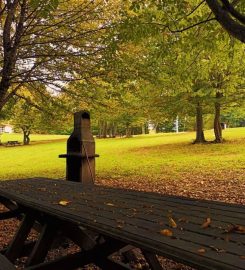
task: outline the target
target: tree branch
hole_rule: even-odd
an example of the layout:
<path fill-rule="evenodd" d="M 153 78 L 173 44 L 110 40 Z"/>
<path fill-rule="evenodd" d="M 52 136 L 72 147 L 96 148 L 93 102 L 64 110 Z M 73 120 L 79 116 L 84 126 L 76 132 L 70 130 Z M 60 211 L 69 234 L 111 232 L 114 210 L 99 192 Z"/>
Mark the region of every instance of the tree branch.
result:
<path fill-rule="evenodd" d="M 245 16 L 238 12 L 228 0 L 221 0 L 224 6 L 229 13 L 238 20 L 242 23 L 245 24 Z"/>
<path fill-rule="evenodd" d="M 175 30 L 170 29 L 170 28 L 168 25 L 167 27 L 171 33 L 178 33 L 183 32 L 187 30 L 191 29 L 197 26 L 211 21 L 216 20 L 216 18 L 210 18 L 203 21 L 201 21 L 199 22 L 194 24 L 181 29 Z"/>
<path fill-rule="evenodd" d="M 245 43 L 245 25 L 237 22 L 231 17 L 229 12 L 221 6 L 221 5 L 218 0 L 206 0 L 206 2 L 214 14 L 217 20 L 226 31 L 227 31 L 233 36 L 237 39 Z"/>

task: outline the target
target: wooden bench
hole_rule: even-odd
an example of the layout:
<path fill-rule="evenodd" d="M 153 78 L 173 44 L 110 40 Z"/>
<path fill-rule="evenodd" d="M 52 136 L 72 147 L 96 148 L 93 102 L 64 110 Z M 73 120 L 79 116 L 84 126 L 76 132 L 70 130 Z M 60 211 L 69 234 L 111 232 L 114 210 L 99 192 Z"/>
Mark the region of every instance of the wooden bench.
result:
<path fill-rule="evenodd" d="M 4 145 L 9 146 L 15 146 L 20 145 L 20 142 L 16 141 L 6 141 L 8 142 Z"/>
<path fill-rule="evenodd" d="M 243 230 L 245 225 L 245 206 L 241 205 L 229 204 L 213 201 L 208 201 L 121 189 L 117 189 L 100 186 L 85 187 L 78 183 L 59 180 L 37 179 L 5 181 L 0 184 L 0 196 L 2 203 L 18 206 L 18 213 L 23 213 L 24 217 L 18 232 L 9 247 L 3 253 L 13 264 L 17 258 L 23 256 L 28 256 L 25 269 L 47 269 L 72 270 L 90 263 L 94 263 L 102 269 L 131 269 L 128 264 L 112 261 L 109 255 L 129 245 L 131 245 L 140 249 L 151 269 L 156 270 L 162 269 L 156 255 L 160 255 L 202 270 L 245 270 L 245 235 Z M 56 237 L 56 232 L 60 232 L 80 246 L 81 251 L 52 261 L 44 263 L 45 258 L 52 245 L 53 241 Z M 37 220 L 41 226 L 41 230 L 38 240 L 27 247 L 26 238 Z"/>
<path fill-rule="evenodd" d="M 0 254 L 0 270 L 16 270 L 16 269 L 12 263 L 8 261 L 6 257 Z"/>

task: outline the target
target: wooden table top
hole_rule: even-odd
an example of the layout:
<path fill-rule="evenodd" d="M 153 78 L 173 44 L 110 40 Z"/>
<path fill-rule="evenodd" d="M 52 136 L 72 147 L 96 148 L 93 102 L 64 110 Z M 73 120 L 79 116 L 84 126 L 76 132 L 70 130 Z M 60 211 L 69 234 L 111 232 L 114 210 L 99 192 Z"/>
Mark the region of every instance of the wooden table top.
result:
<path fill-rule="evenodd" d="M 226 270 L 245 269 L 245 233 L 244 229 L 245 223 L 245 205 L 228 204 L 214 201 L 206 201 L 174 196 L 170 196 L 154 193 L 112 188 L 101 186 L 84 187 L 79 183 L 49 179 L 37 178 L 30 179 L 1 181 L 0 186 L 0 196 L 12 200 L 21 205 L 73 223 L 125 242 L 152 252 L 201 269 L 219 269 Z M 209 227 L 205 228 L 204 222 L 210 217 Z M 167 236 L 162 230 L 168 230 L 172 236 Z M 173 229 L 173 220 L 178 227 Z"/>

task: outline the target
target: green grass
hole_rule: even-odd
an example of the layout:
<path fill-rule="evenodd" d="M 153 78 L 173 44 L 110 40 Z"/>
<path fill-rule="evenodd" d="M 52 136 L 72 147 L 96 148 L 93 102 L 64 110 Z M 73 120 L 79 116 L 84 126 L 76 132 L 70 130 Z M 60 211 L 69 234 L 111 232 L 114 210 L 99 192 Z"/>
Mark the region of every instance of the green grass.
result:
<path fill-rule="evenodd" d="M 31 133 L 30 138 L 32 142 L 32 143 L 42 141 L 46 141 L 62 139 L 65 139 L 69 136 L 65 135 L 50 135 L 36 134 L 32 134 Z M 8 141 L 13 141 L 18 140 L 16 141 L 22 142 L 23 140 L 23 134 L 12 133 L 10 134 L 5 133 L 1 135 L 1 141 L 2 143 L 6 143 Z"/>
<path fill-rule="evenodd" d="M 192 133 L 143 135 L 128 139 L 124 138 L 106 139 L 96 140 L 96 152 L 101 155 L 97 160 L 96 164 L 97 174 L 98 178 L 123 179 L 128 180 L 141 177 L 156 180 L 162 180 L 200 179 L 211 178 L 215 180 L 232 179 L 245 180 L 245 128 L 237 128 L 224 130 L 225 144 L 219 144 L 191 145 L 191 143 L 196 134 Z M 41 135 L 37 135 L 34 140 L 38 141 L 43 140 L 47 142 L 43 143 L 36 143 L 29 146 L 5 147 L 0 147 L 0 162 L 1 166 L 0 175 L 0 179 L 4 179 L 40 176 L 53 177 L 57 178 L 64 177 L 65 173 L 65 159 L 58 159 L 58 154 L 65 153 L 66 145 L 65 140 L 60 140 L 65 136 Z M 209 140 L 213 139 L 213 131 L 208 131 L 204 133 Z"/>

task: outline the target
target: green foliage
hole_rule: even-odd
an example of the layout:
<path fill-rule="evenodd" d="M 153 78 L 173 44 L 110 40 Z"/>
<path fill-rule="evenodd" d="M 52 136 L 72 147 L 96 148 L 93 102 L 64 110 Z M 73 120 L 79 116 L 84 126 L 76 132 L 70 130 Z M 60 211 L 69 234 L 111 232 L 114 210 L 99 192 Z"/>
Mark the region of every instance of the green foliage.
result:
<path fill-rule="evenodd" d="M 40 104 L 45 113 L 41 113 L 31 106 L 28 121 L 32 123 L 36 132 L 65 133 L 70 131 L 72 122 L 70 113 L 84 109 L 90 110 L 94 119 L 94 129 L 99 133 L 125 133 L 132 129 L 138 130 L 150 121 L 156 125 L 172 123 L 177 115 L 182 119 L 194 119 L 196 105 L 202 106 L 204 114 L 211 115 L 218 91 L 223 94 L 219 101 L 226 113 L 230 107 L 243 106 L 244 92 L 244 46 L 236 42 L 225 33 L 220 31 L 217 23 L 210 21 L 200 24 L 201 21 L 209 20 L 212 16 L 208 7 L 203 1 L 199 2 L 195 0 L 186 1 L 162 0 L 81 1 L 73 0 L 66 2 L 55 0 L 44 1 L 30 0 L 31 8 L 39 11 L 37 19 L 41 16 L 41 25 L 33 23 L 33 32 L 37 31 L 32 49 L 25 52 L 32 56 L 40 55 L 41 64 L 37 65 L 33 79 L 40 82 L 32 82 L 27 85 L 28 94 L 24 96 L 26 102 Z M 16 117 L 24 121 L 27 109 L 22 107 L 23 117 Z M 193 129 L 192 120 L 185 125 Z M 71 14 L 69 18 L 63 17 L 64 12 Z M 31 120 L 35 114 L 38 122 Z M 32 41 L 30 34 L 26 40 Z"/>
<path fill-rule="evenodd" d="M 34 9 L 40 9 L 40 13 L 39 13 L 41 17 L 47 18 L 50 14 L 51 16 L 52 12 L 56 10 L 58 6 L 60 1 L 58 0 L 50 0 L 46 1 L 38 0 L 30 0 L 30 6 Z"/>

